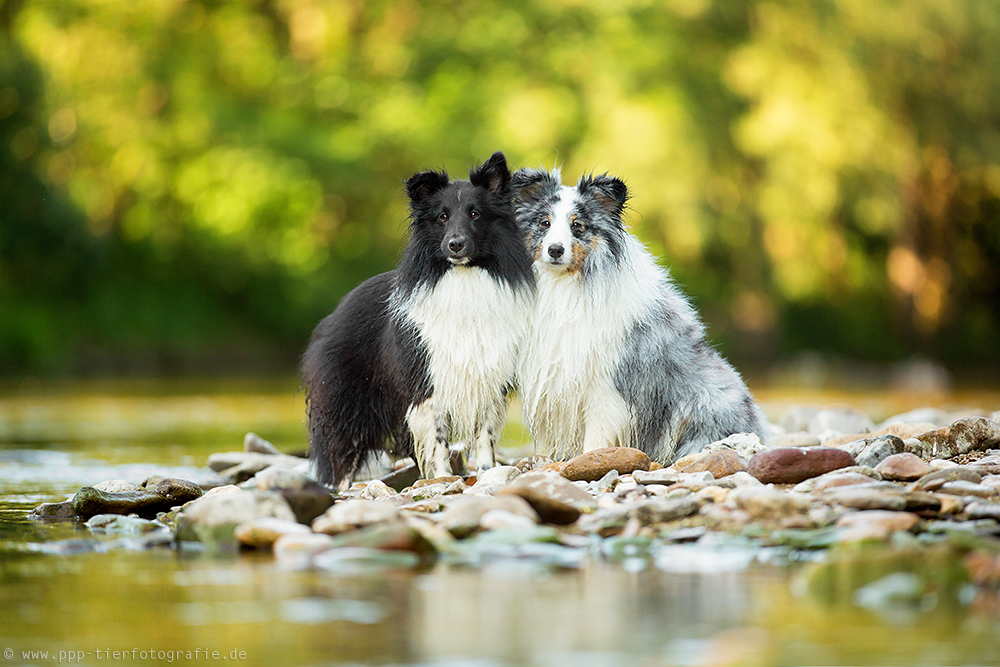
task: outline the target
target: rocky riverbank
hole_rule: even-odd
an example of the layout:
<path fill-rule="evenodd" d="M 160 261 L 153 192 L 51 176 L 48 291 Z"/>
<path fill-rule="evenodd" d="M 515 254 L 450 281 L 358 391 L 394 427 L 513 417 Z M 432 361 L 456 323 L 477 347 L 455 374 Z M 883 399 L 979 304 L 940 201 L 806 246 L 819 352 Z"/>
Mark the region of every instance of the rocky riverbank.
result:
<path fill-rule="evenodd" d="M 591 452 L 562 463 L 534 455 L 516 458 L 479 476 L 417 480 L 412 463 L 335 496 L 309 476 L 304 459 L 286 455 L 250 433 L 241 452 L 214 454 L 207 463 L 219 476 L 219 485 L 206 490 L 188 481 L 155 477 L 138 482 L 112 480 L 82 489 L 66 502 L 43 504 L 31 512 L 31 518 L 83 520 L 93 533 L 127 536 L 135 545 L 202 545 L 214 549 L 241 548 L 273 553 L 278 561 L 289 566 L 341 569 L 364 563 L 368 566 L 411 567 L 440 560 L 476 564 L 492 558 L 534 559 L 559 567 L 573 567 L 592 557 L 640 563 L 649 558 L 670 560 L 663 547 L 683 543 L 720 544 L 733 535 L 762 549 L 782 546 L 786 552 L 829 553 L 829 561 L 871 546 L 884 547 L 899 556 L 884 567 L 919 575 L 921 591 L 938 582 L 967 581 L 994 588 L 1000 580 L 1000 414 L 954 415 L 930 409 L 899 415 L 877 426 L 856 409 L 796 407 L 784 414 L 766 447 L 755 435 L 735 435 L 663 468 L 635 449 L 615 448 Z M 462 451 L 456 450 L 452 466 L 464 466 Z"/>

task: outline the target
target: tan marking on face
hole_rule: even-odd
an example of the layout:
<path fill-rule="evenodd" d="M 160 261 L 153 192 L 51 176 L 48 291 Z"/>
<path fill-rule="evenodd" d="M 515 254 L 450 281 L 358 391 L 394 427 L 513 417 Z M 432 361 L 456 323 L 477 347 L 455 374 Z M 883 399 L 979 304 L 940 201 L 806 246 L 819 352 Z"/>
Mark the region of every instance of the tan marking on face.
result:
<path fill-rule="evenodd" d="M 578 272 L 582 269 L 588 255 L 596 249 L 598 244 L 598 240 L 596 236 L 591 238 L 589 244 L 585 245 L 577 240 L 573 240 L 571 249 L 572 259 L 567 267 L 567 271 L 572 272 Z"/>

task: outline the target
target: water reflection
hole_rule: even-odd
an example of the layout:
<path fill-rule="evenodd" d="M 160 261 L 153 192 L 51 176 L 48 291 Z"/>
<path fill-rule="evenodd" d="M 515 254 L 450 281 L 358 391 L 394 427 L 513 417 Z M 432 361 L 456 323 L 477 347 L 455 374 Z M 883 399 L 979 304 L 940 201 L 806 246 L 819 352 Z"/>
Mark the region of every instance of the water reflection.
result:
<path fill-rule="evenodd" d="M 804 568 L 787 551 L 754 549 L 749 543 L 693 534 L 677 537 L 693 541 L 660 546 L 625 541 L 575 549 L 557 556 L 540 552 L 550 545 L 532 545 L 515 554 L 482 549 L 463 560 L 413 570 L 410 563 L 372 559 L 363 554 L 338 554 L 314 569 L 290 570 L 259 554 L 209 554 L 196 548 L 131 550 L 122 540 L 93 534 L 76 524 L 40 524 L 23 518 L 37 503 L 61 499 L 81 486 L 116 477 L 138 482 L 153 473 L 200 479 L 208 452 L 238 448 L 245 430 L 265 430 L 285 450 L 302 446 L 302 412 L 292 388 L 263 395 L 125 398 L 115 406 L 89 395 L 46 398 L 33 408 L 25 399 L 0 400 L 0 648 L 14 651 L 7 664 L 53 664 L 71 651 L 84 653 L 84 664 L 108 663 L 107 652 L 120 652 L 122 664 L 207 662 L 206 651 L 248 665 L 481 665 L 490 667 L 559 665 L 912 664 L 1000 664 L 1000 598 L 995 591 L 980 591 L 960 604 L 918 605 L 901 615 L 844 598 L 821 597 L 792 584 Z"/>

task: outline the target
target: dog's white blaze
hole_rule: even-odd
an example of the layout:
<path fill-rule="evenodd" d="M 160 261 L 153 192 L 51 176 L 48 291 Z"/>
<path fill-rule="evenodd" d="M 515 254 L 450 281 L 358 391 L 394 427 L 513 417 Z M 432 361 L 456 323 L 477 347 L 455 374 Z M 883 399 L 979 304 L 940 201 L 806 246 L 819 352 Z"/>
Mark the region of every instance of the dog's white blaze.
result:
<path fill-rule="evenodd" d="M 519 364 L 522 400 L 539 453 L 564 457 L 606 446 L 629 446 L 634 428 L 632 412 L 614 385 L 614 372 L 634 323 L 661 300 L 666 275 L 636 240 L 627 236 L 623 239 L 625 256 L 619 268 L 609 269 L 597 280 L 586 284 L 580 272 L 566 272 L 562 268 L 541 262 L 534 263 L 538 286 L 538 295 L 530 329 Z M 569 206 L 565 206 L 551 224 L 568 227 Z"/>
<path fill-rule="evenodd" d="M 434 411 L 447 416 L 452 441 L 476 437 L 477 456 L 486 447 L 485 442 L 498 437 L 506 414 L 505 388 L 514 385 L 517 354 L 526 332 L 531 305 L 529 290 L 515 290 L 505 283 L 496 281 L 487 271 L 477 267 L 452 266 L 433 289 L 422 288 L 401 304 L 399 311 L 415 324 L 428 351 L 430 379 L 433 387 Z"/>
<path fill-rule="evenodd" d="M 551 214 L 551 226 L 547 231 L 541 243 L 541 257 L 543 262 L 554 265 L 568 265 L 571 261 L 572 257 L 573 235 L 571 230 L 569 217 L 573 210 L 576 197 L 574 188 L 562 186 L 559 194 L 559 198 L 553 206 Z M 563 253 L 559 258 L 553 258 L 548 251 L 552 245 L 562 245 Z"/>

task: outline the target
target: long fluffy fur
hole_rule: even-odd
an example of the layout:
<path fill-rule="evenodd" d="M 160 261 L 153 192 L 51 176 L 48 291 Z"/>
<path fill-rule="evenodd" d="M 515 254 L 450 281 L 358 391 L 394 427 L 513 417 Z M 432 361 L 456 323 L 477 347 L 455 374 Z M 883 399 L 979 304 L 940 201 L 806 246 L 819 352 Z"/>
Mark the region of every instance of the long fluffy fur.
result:
<path fill-rule="evenodd" d="M 493 451 L 506 414 L 507 396 L 515 381 L 517 352 L 525 332 L 534 283 L 529 257 L 514 220 L 508 168 L 503 153 L 497 153 L 481 166 L 470 171 L 470 180 L 450 182 L 447 173 L 432 171 L 418 173 L 406 181 L 411 213 L 410 240 L 398 268 L 370 279 L 345 296 L 334 312 L 318 324 L 302 362 L 302 376 L 307 393 L 311 460 L 320 482 L 346 487 L 364 458 L 387 447 L 400 455 L 414 455 L 425 478 L 449 473 L 448 442 L 459 439 L 473 438 L 480 467 L 489 467 L 494 461 Z"/>
<path fill-rule="evenodd" d="M 538 451 L 563 458 L 601 447 L 619 445 L 637 447 L 664 464 L 736 432 L 753 432 L 766 437 L 766 422 L 739 375 L 705 340 L 704 327 L 692 306 L 646 249 L 624 229 L 622 217 L 629 192 L 622 180 L 606 175 L 582 177 L 575 187 L 562 186 L 559 172 L 524 168 L 513 175 L 517 219 L 533 256 L 538 291 L 530 329 L 518 365 L 522 404 Z"/>

